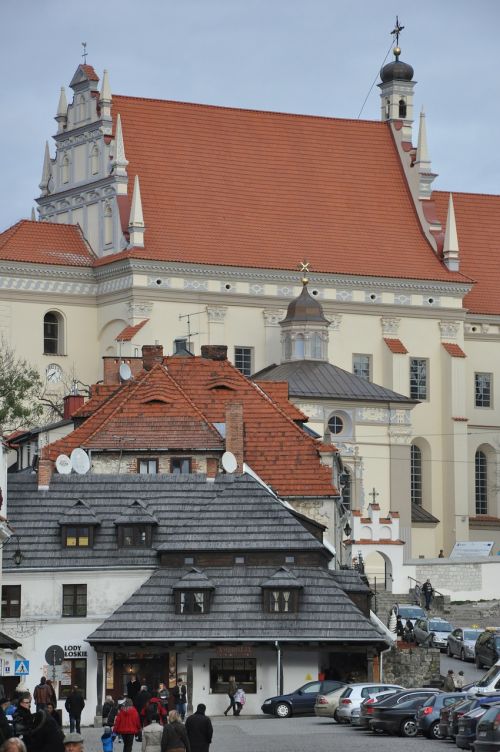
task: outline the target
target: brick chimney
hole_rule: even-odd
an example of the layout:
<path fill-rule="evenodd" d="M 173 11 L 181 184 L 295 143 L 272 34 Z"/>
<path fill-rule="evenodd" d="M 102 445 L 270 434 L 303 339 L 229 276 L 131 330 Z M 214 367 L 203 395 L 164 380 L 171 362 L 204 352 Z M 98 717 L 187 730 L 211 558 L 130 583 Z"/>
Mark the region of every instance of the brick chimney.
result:
<path fill-rule="evenodd" d="M 207 469 L 206 473 L 207 477 L 207 482 L 214 482 L 216 477 L 218 473 L 219 466 L 219 462 L 218 458 L 214 457 L 207 457 Z"/>
<path fill-rule="evenodd" d="M 121 382 L 119 371 L 120 365 L 124 363 L 128 364 L 132 373 L 132 378 L 136 378 L 143 370 L 143 357 L 131 357 L 103 356 L 103 383 L 107 385 L 120 384 Z"/>
<path fill-rule="evenodd" d="M 219 361 L 223 361 L 227 360 L 227 345 L 201 345 L 201 357 L 207 359 Z"/>
<path fill-rule="evenodd" d="M 64 405 L 63 416 L 64 419 L 70 419 L 75 411 L 76 412 L 84 403 L 84 396 L 77 394 L 70 394 L 63 398 Z"/>
<path fill-rule="evenodd" d="M 226 406 L 226 437 L 226 450 L 233 453 L 237 461 L 237 468 L 236 473 L 240 475 L 243 471 L 244 451 L 244 434 L 243 411 L 243 404 L 240 402 L 228 402 Z"/>
<path fill-rule="evenodd" d="M 156 345 L 143 345 L 142 350 L 143 366 L 145 371 L 150 371 L 156 363 L 163 363 L 163 346 L 155 344 Z"/>
<path fill-rule="evenodd" d="M 49 459 L 40 459 L 38 465 L 38 490 L 49 490 L 50 481 L 52 477 L 54 470 L 54 463 Z"/>

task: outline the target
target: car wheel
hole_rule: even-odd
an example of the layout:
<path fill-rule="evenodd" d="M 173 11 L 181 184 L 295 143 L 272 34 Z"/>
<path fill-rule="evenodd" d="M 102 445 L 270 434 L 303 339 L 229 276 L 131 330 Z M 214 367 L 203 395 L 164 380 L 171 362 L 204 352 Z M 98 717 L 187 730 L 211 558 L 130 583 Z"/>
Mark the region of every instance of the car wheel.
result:
<path fill-rule="evenodd" d="M 338 710 L 336 709 L 333 716 L 334 720 L 338 723 L 340 723 L 340 720 L 338 714 Z"/>
<path fill-rule="evenodd" d="M 476 654 L 475 658 L 475 662 L 476 668 L 481 669 L 482 667 L 481 661 L 480 660 L 478 656 Z"/>
<path fill-rule="evenodd" d="M 465 662 L 466 660 L 465 653 L 463 649 L 462 648 L 460 655 L 460 657 L 461 661 Z"/>
<path fill-rule="evenodd" d="M 439 729 L 439 721 L 436 721 L 430 726 L 428 734 L 429 738 L 438 740 L 442 739 L 442 736 Z"/>
<path fill-rule="evenodd" d="M 401 735 L 405 737 L 415 737 L 418 732 L 418 726 L 416 720 L 413 718 L 408 718 L 401 723 L 400 730 Z"/>
<path fill-rule="evenodd" d="M 275 713 L 276 717 L 281 718 L 288 718 L 291 714 L 291 707 L 286 703 L 280 703 L 275 706 Z"/>

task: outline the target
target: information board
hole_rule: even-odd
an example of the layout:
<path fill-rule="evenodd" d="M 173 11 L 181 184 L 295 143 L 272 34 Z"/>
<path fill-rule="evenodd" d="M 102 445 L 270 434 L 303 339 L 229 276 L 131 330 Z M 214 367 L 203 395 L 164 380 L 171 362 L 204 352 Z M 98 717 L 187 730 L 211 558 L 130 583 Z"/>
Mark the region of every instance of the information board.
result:
<path fill-rule="evenodd" d="M 455 543 L 449 559 L 470 558 L 489 557 L 494 544 L 494 542 L 488 541 L 459 541 Z"/>

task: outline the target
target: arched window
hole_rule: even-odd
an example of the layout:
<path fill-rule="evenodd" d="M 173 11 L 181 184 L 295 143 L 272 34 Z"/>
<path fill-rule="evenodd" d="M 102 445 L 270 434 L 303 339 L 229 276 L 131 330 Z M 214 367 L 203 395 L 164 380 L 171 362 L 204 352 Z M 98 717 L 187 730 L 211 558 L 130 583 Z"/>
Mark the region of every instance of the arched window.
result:
<path fill-rule="evenodd" d="M 291 338 L 290 334 L 286 334 L 284 338 L 284 360 L 291 360 L 292 354 L 292 347 Z"/>
<path fill-rule="evenodd" d="M 91 174 L 94 175 L 99 173 L 99 150 L 97 146 L 98 145 L 94 145 L 91 152 Z"/>
<path fill-rule="evenodd" d="M 107 245 L 111 244 L 113 241 L 113 218 L 111 206 L 107 204 L 104 211 L 104 244 Z"/>
<path fill-rule="evenodd" d="M 386 99 L 385 106 L 385 115 L 386 119 L 389 119 L 390 117 L 390 99 Z"/>
<path fill-rule="evenodd" d="M 475 455 L 475 514 L 480 515 L 487 514 L 488 512 L 487 474 L 487 458 L 485 452 L 478 450 Z"/>
<path fill-rule="evenodd" d="M 339 481 L 341 489 L 342 499 L 342 503 L 345 509 L 351 509 L 352 497 L 351 476 L 349 470 L 344 466 L 342 473 L 340 475 Z"/>
<path fill-rule="evenodd" d="M 64 354 L 64 329 L 63 318 L 58 312 L 50 311 L 44 315 L 44 354 L 53 354 L 60 355 Z"/>
<path fill-rule="evenodd" d="M 305 354 L 305 344 L 304 337 L 302 334 L 298 334 L 295 340 L 295 358 L 304 358 Z"/>
<path fill-rule="evenodd" d="M 69 158 L 66 154 L 62 161 L 62 183 L 64 184 L 69 182 L 69 171 L 70 165 Z"/>
<path fill-rule="evenodd" d="M 399 108 L 399 117 L 402 118 L 406 118 L 407 114 L 407 107 L 406 102 L 403 98 L 401 99 L 400 99 L 398 104 Z"/>
<path fill-rule="evenodd" d="M 423 501 L 422 494 L 422 453 L 420 448 L 416 445 L 412 443 L 411 448 L 411 502 L 422 506 Z"/>

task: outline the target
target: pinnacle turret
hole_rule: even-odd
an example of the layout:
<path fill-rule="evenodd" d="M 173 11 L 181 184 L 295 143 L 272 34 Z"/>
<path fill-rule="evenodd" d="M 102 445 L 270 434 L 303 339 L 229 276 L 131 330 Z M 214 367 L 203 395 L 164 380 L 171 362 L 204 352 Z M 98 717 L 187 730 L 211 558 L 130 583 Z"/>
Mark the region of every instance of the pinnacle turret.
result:
<path fill-rule="evenodd" d="M 460 258 L 458 238 L 453 200 L 451 192 L 449 196 L 448 210 L 443 250 L 443 258 L 444 262 L 450 271 L 458 271 L 459 269 Z"/>
<path fill-rule="evenodd" d="M 49 194 L 49 183 L 52 176 L 52 164 L 50 156 L 48 141 L 46 141 L 42 174 L 41 181 L 39 185 L 43 197 Z"/>
<path fill-rule="evenodd" d="M 134 184 L 129 223 L 129 243 L 131 247 L 144 247 L 144 234 L 145 230 L 143 216 L 142 204 L 139 179 L 138 175 L 135 175 Z"/>
<path fill-rule="evenodd" d="M 99 102 L 101 110 L 100 114 L 103 121 L 109 121 L 109 130 L 107 127 L 105 132 L 111 132 L 111 108 L 112 96 L 110 87 L 108 70 L 106 68 L 103 73 L 102 86 L 100 94 Z"/>
<path fill-rule="evenodd" d="M 125 155 L 121 118 L 120 114 L 117 115 L 115 134 L 114 155 L 113 162 L 114 174 L 118 176 L 127 176 L 126 167 L 129 165 Z"/>

